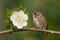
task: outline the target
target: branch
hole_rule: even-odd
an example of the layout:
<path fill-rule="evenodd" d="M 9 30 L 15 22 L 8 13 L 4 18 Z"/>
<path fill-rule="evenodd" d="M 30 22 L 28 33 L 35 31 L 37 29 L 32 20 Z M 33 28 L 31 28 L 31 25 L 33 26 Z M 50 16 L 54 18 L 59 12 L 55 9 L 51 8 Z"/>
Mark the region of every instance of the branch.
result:
<path fill-rule="evenodd" d="M 31 28 L 21 28 L 23 29 L 18 29 L 18 31 L 34 31 L 45 32 L 53 34 L 60 34 L 60 32 L 58 31 L 46 30 L 39 29 Z M 14 32 L 14 30 L 13 29 L 9 29 L 11 30 L 0 31 L 0 35 L 8 34 L 12 32 Z"/>

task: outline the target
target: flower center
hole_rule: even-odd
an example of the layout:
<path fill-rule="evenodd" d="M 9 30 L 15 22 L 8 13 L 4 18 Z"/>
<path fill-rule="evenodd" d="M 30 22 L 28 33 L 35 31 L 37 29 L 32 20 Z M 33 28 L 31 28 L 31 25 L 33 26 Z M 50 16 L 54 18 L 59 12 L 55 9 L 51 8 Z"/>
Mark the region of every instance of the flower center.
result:
<path fill-rule="evenodd" d="M 18 15 L 17 17 L 16 15 L 16 21 L 19 22 L 23 20 L 21 16 L 22 15 Z"/>

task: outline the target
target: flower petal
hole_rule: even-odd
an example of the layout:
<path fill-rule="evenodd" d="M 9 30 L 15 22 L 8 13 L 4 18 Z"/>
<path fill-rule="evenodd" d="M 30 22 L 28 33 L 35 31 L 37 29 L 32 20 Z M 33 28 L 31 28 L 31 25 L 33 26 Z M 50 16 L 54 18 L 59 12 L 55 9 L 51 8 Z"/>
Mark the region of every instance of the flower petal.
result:
<path fill-rule="evenodd" d="M 20 28 L 24 27 L 19 25 L 15 27 L 19 28 L 17 29 L 22 29 Z"/>
<path fill-rule="evenodd" d="M 14 21 L 12 21 L 12 22 L 14 26 L 18 26 L 18 23 Z"/>
<path fill-rule="evenodd" d="M 16 17 L 18 14 L 13 14 L 15 15 L 11 15 L 10 20 L 13 21 L 14 21 Z"/>
<path fill-rule="evenodd" d="M 10 19 L 12 22 L 15 18 L 15 16 L 13 15 L 11 15 Z"/>
<path fill-rule="evenodd" d="M 15 10 L 13 13 L 14 16 L 14 14 L 18 14 L 17 10 L 16 12 Z"/>
<path fill-rule="evenodd" d="M 15 21 L 13 21 L 13 25 L 17 27 L 18 29 L 22 28 L 24 24 L 21 22 L 19 23 Z"/>
<path fill-rule="evenodd" d="M 24 20 L 23 23 L 22 21 L 20 25 L 22 26 L 26 26 L 27 24 L 26 20 L 25 22 Z"/>
<path fill-rule="evenodd" d="M 28 15 L 24 14 L 23 17 L 24 20 L 28 20 Z"/>
<path fill-rule="evenodd" d="M 20 10 L 22 11 L 19 11 L 19 14 L 22 15 L 24 14 L 24 11 Z"/>
<path fill-rule="evenodd" d="M 24 20 L 23 26 L 27 26 L 27 22 L 25 21 Z"/>

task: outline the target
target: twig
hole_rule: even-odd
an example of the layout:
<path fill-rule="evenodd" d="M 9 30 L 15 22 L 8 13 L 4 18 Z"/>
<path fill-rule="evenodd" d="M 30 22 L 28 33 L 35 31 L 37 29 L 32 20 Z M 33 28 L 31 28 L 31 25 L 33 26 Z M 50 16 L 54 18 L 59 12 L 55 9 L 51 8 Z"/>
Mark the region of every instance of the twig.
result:
<path fill-rule="evenodd" d="M 60 34 L 60 32 L 58 31 L 46 30 L 39 29 L 31 28 L 21 28 L 23 29 L 18 29 L 18 31 L 34 31 L 45 32 L 53 34 Z M 14 30 L 13 29 L 9 29 L 11 30 L 0 31 L 0 35 L 8 34 L 12 32 L 14 32 Z"/>

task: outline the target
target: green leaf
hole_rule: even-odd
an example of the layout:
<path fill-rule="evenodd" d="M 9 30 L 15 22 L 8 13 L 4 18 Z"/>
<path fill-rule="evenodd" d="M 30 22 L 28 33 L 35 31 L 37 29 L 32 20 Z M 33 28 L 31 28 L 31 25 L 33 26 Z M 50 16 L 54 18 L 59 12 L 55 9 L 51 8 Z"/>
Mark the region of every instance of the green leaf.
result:
<path fill-rule="evenodd" d="M 7 25 L 5 29 L 7 30 L 12 28 L 11 27 L 10 25 L 9 25 Z"/>
<path fill-rule="evenodd" d="M 14 25 L 13 29 L 16 33 L 18 30 L 19 29 L 15 26 Z"/>
<path fill-rule="evenodd" d="M 24 8 L 23 10 L 25 13 L 26 9 L 26 8 Z"/>
<path fill-rule="evenodd" d="M 20 11 L 21 10 L 23 9 L 23 6 L 20 6 L 18 7 Z"/>
<path fill-rule="evenodd" d="M 6 29 L 13 29 L 14 26 L 11 21 L 10 21 L 6 27 Z"/>
<path fill-rule="evenodd" d="M 5 19 L 4 22 L 9 23 L 10 21 L 10 17 L 12 14 L 12 10 L 11 10 L 7 8 L 6 10 L 6 14 L 4 15 Z"/>
<path fill-rule="evenodd" d="M 12 10 L 11 10 L 7 8 L 6 11 L 5 17 L 10 18 L 10 17 L 12 14 Z"/>
<path fill-rule="evenodd" d="M 5 19 L 4 21 L 5 23 L 9 23 L 11 21 L 9 19 Z"/>
<path fill-rule="evenodd" d="M 26 8 L 22 6 L 19 6 L 18 9 L 19 12 L 21 10 L 26 11 Z"/>

